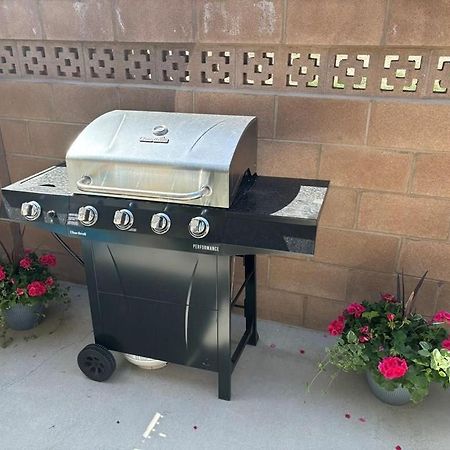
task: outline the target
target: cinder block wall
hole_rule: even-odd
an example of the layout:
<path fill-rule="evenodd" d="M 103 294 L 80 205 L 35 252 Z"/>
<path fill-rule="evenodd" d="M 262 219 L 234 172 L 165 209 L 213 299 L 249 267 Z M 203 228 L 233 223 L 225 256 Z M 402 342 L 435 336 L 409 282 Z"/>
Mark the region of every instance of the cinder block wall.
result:
<path fill-rule="evenodd" d="M 64 159 L 66 149 L 83 126 L 103 112 L 118 108 L 256 115 L 259 120 L 258 172 L 269 175 L 330 179 L 332 186 L 321 221 L 315 257 L 262 257 L 258 259 L 260 313 L 263 317 L 314 328 L 321 328 L 350 301 L 376 298 L 378 291 L 394 290 L 395 272 L 404 269 L 411 289 L 424 270 L 430 271 L 421 296 L 419 310 L 429 316 L 438 308 L 450 308 L 450 91 L 450 3 L 444 0 L 329 0 L 320 2 L 313 0 L 146 0 L 0 0 L 0 122 L 11 179 L 16 180 Z M 26 246 L 58 251 L 60 262 L 60 276 L 82 282 L 83 274 L 46 234 L 27 229 L 25 236 Z"/>

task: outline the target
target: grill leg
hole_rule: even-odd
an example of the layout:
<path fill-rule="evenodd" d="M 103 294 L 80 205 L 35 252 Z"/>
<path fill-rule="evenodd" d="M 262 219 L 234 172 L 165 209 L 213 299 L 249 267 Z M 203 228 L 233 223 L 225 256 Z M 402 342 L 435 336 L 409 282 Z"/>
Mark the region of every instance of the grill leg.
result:
<path fill-rule="evenodd" d="M 227 351 L 219 348 L 219 398 L 222 400 L 231 400 L 231 374 L 232 370 L 231 357 L 230 351 Z M 225 339 L 225 333 L 222 337 Z"/>
<path fill-rule="evenodd" d="M 230 312 L 231 308 L 230 301 L 230 261 L 229 257 L 217 256 L 217 282 L 218 304 L 218 395 L 219 399 L 226 400 L 231 400 L 231 376 L 232 372 L 231 351 L 231 331 Z"/>
<path fill-rule="evenodd" d="M 247 278 L 253 271 L 253 274 L 247 284 L 245 290 L 245 296 L 244 309 L 246 320 L 246 332 L 250 332 L 248 343 L 250 345 L 256 346 L 259 338 L 257 331 L 257 317 L 256 294 L 256 274 L 255 255 L 244 255 L 245 277 Z"/>

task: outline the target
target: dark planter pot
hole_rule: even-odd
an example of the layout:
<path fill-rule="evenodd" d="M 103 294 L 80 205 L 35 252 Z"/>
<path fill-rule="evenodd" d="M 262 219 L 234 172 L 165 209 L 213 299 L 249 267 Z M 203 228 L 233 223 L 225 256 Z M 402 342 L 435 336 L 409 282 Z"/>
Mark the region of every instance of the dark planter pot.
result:
<path fill-rule="evenodd" d="M 35 327 L 43 320 L 44 316 L 45 309 L 45 305 L 41 303 L 39 303 L 32 305 L 16 305 L 4 311 L 4 314 L 7 327 L 14 330 L 27 330 L 31 329 Z"/>
<path fill-rule="evenodd" d="M 376 382 L 372 374 L 368 371 L 366 374 L 368 383 L 370 388 L 372 392 L 377 398 L 383 402 L 391 405 L 398 406 L 407 404 L 411 402 L 411 398 L 410 394 L 408 390 L 402 387 L 397 388 L 392 391 L 387 390 Z"/>

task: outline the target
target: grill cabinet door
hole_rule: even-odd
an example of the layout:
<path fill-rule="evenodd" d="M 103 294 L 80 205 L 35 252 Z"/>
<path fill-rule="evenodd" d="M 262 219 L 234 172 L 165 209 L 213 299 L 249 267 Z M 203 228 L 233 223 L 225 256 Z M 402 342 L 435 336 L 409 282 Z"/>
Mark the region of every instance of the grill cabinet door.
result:
<path fill-rule="evenodd" d="M 217 276 L 218 258 L 228 258 L 221 256 L 196 254 L 97 242 L 84 241 L 85 260 L 93 266 L 95 277 L 89 277 L 88 281 L 96 342 L 114 350 L 212 370 L 217 369 Z"/>

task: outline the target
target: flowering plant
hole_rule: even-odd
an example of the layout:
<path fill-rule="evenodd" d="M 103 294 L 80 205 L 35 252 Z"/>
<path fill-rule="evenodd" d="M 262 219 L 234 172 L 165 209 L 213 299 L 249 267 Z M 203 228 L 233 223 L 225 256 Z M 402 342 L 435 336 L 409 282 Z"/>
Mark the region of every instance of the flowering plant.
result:
<path fill-rule="evenodd" d="M 61 287 L 51 273 L 50 268 L 56 265 L 56 257 L 52 254 L 44 254 L 39 257 L 36 253 L 30 251 L 26 251 L 24 256 L 15 261 L 10 257 L 8 263 L 0 263 L 0 326 L 4 324 L 3 312 L 15 305 L 32 305 L 38 303 L 47 303 L 52 300 L 63 299 L 67 296 L 66 290 Z"/>
<path fill-rule="evenodd" d="M 427 394 L 431 383 L 436 382 L 447 388 L 450 384 L 450 340 L 446 325 L 450 323 L 450 313 L 446 311 L 438 311 L 430 321 L 413 311 L 416 296 L 426 276 L 426 272 L 416 288 L 405 301 L 403 276 L 397 278 L 397 297 L 389 293 L 381 294 L 380 301 L 373 303 L 366 301 L 349 304 L 338 318 L 329 324 L 328 330 L 331 335 L 339 337 L 335 345 L 327 350 L 327 358 L 318 366 L 321 372 L 330 364 L 345 372 L 369 371 L 378 384 L 388 390 L 393 390 L 398 387 L 407 388 L 413 402 L 420 402 Z"/>

